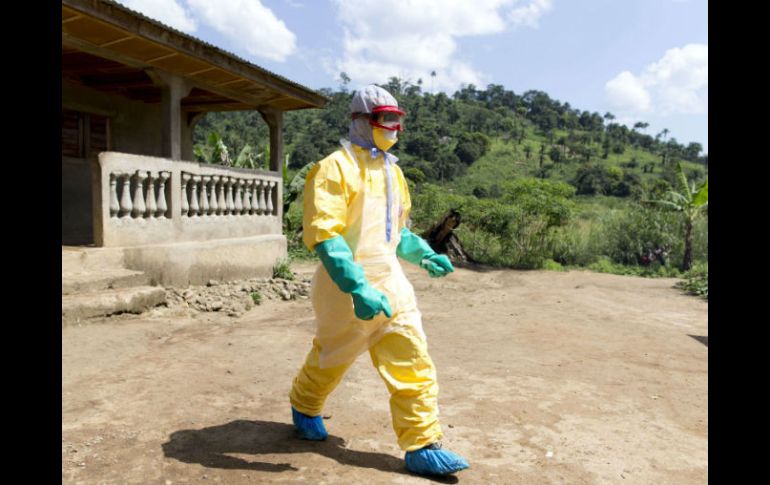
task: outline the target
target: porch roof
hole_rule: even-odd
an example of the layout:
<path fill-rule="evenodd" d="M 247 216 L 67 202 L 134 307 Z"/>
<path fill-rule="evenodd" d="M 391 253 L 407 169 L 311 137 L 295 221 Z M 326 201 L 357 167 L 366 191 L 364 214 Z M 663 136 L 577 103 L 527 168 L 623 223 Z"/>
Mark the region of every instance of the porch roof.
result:
<path fill-rule="evenodd" d="M 177 75 L 189 81 L 195 87 L 182 102 L 182 109 L 189 112 L 240 110 L 281 111 L 322 107 L 330 100 L 326 96 L 260 67 L 212 45 L 188 35 L 109 0 L 62 0 L 62 75 L 64 79 L 102 91 L 117 93 L 133 99 L 152 103 L 161 101 L 161 91 L 145 71 L 156 69 Z"/>

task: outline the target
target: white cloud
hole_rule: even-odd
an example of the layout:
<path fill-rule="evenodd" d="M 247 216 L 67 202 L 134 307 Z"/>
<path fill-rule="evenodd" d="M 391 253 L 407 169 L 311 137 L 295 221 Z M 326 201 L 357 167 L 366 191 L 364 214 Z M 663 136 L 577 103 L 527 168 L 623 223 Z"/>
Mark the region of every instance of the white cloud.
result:
<path fill-rule="evenodd" d="M 390 76 L 397 76 L 415 83 L 420 77 L 424 82 L 423 87 L 427 89 L 431 82 L 430 72 L 435 71 L 434 90 L 453 91 L 463 84 L 483 85 L 484 75 L 457 56 L 457 39 L 461 37 L 496 34 L 519 25 L 536 26 L 538 17 L 551 8 L 552 0 L 479 0 L 471 2 L 464 0 L 410 0 L 391 2 L 376 0 L 335 0 L 344 38 L 342 57 L 334 63 L 335 75 L 342 71 L 346 72 L 356 85 L 387 81 Z"/>
<path fill-rule="evenodd" d="M 552 8 L 552 0 L 533 0 L 532 2 L 525 6 L 514 8 L 508 15 L 509 19 L 513 22 L 514 25 L 526 25 L 532 27 L 537 27 L 539 18 L 546 12 Z"/>
<path fill-rule="evenodd" d="M 704 44 L 689 44 L 681 48 L 668 49 L 660 60 L 649 65 L 640 74 L 635 75 L 628 71 L 624 71 L 605 84 L 605 94 L 611 107 L 627 115 L 649 113 L 661 116 L 680 114 L 705 114 L 708 110 L 708 46 Z"/>
<path fill-rule="evenodd" d="M 194 32 L 197 28 L 197 21 L 175 0 L 119 0 L 120 3 L 133 10 L 140 12 L 145 15 L 188 34 Z"/>
<path fill-rule="evenodd" d="M 605 89 L 609 101 L 613 108 L 626 112 L 647 112 L 650 108 L 650 96 L 647 90 L 637 77 L 628 71 L 624 71 L 613 79 L 606 83 Z"/>
<path fill-rule="evenodd" d="M 261 0 L 187 0 L 188 5 L 193 8 L 201 20 L 212 27 L 224 36 L 237 50 L 241 50 L 252 56 L 282 62 L 296 50 L 296 35 L 289 30 L 284 22 L 276 17 L 272 10 L 262 5 Z"/>

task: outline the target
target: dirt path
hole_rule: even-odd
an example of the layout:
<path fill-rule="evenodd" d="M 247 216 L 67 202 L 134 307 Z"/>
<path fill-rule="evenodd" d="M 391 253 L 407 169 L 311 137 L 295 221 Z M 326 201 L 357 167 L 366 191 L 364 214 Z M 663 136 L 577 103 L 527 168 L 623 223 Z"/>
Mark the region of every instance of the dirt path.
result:
<path fill-rule="evenodd" d="M 433 280 L 414 266 L 406 269 L 416 291 L 441 388 L 440 401 L 445 446 L 465 456 L 472 467 L 443 483 L 526 484 L 707 484 L 708 430 L 707 303 L 673 288 L 673 279 L 648 279 L 582 272 L 473 271 L 461 268 L 447 278 Z M 387 390 L 365 354 L 356 362 L 327 404 L 329 440 L 319 444 L 292 439 L 288 394 L 292 378 L 303 361 L 314 332 L 310 300 L 288 302 L 268 301 L 237 319 L 215 314 L 175 318 L 167 314 L 107 319 L 104 323 L 62 328 L 62 480 L 67 484 L 431 483 L 406 472 L 390 424 Z M 297 265 L 294 270 L 309 274 L 314 267 Z"/>

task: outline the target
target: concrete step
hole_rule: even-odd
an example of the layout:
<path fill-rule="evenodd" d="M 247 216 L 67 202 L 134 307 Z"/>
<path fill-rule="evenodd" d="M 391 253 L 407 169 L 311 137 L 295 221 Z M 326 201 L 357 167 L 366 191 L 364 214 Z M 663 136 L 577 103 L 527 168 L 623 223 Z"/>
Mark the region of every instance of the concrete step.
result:
<path fill-rule="evenodd" d="M 92 317 L 103 316 L 119 313 L 141 313 L 166 301 L 165 289 L 157 287 L 142 286 L 129 288 L 103 290 L 89 293 L 62 296 L 62 324 Z"/>
<path fill-rule="evenodd" d="M 72 272 L 62 272 L 62 295 L 68 295 L 78 293 L 84 293 L 102 290 L 125 288 L 136 286 L 149 286 L 150 282 L 150 278 L 142 272 L 119 268 L 105 268 L 107 269 Z"/>
<path fill-rule="evenodd" d="M 62 246 L 62 273 L 87 271 L 88 270 L 100 270 L 106 268 L 122 268 L 124 265 L 124 254 L 122 248 L 91 248 L 71 246 Z"/>

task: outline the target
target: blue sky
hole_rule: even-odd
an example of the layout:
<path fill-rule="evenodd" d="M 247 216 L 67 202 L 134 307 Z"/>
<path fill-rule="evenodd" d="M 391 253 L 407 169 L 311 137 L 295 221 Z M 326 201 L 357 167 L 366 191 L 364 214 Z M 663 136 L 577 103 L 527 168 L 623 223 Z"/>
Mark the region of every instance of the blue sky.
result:
<path fill-rule="evenodd" d="M 350 88 L 386 81 L 391 75 L 423 83 L 423 89 L 452 93 L 465 83 L 485 87 L 497 83 L 519 94 L 534 88 L 578 109 L 614 114 L 617 120 L 631 126 L 638 121 L 648 122 L 647 134 L 656 135 L 666 128 L 679 143 L 699 142 L 708 152 L 708 1 L 704 0 L 250 0 L 120 0 L 122 4 L 313 89 L 337 88 L 342 70 L 352 79 Z"/>

